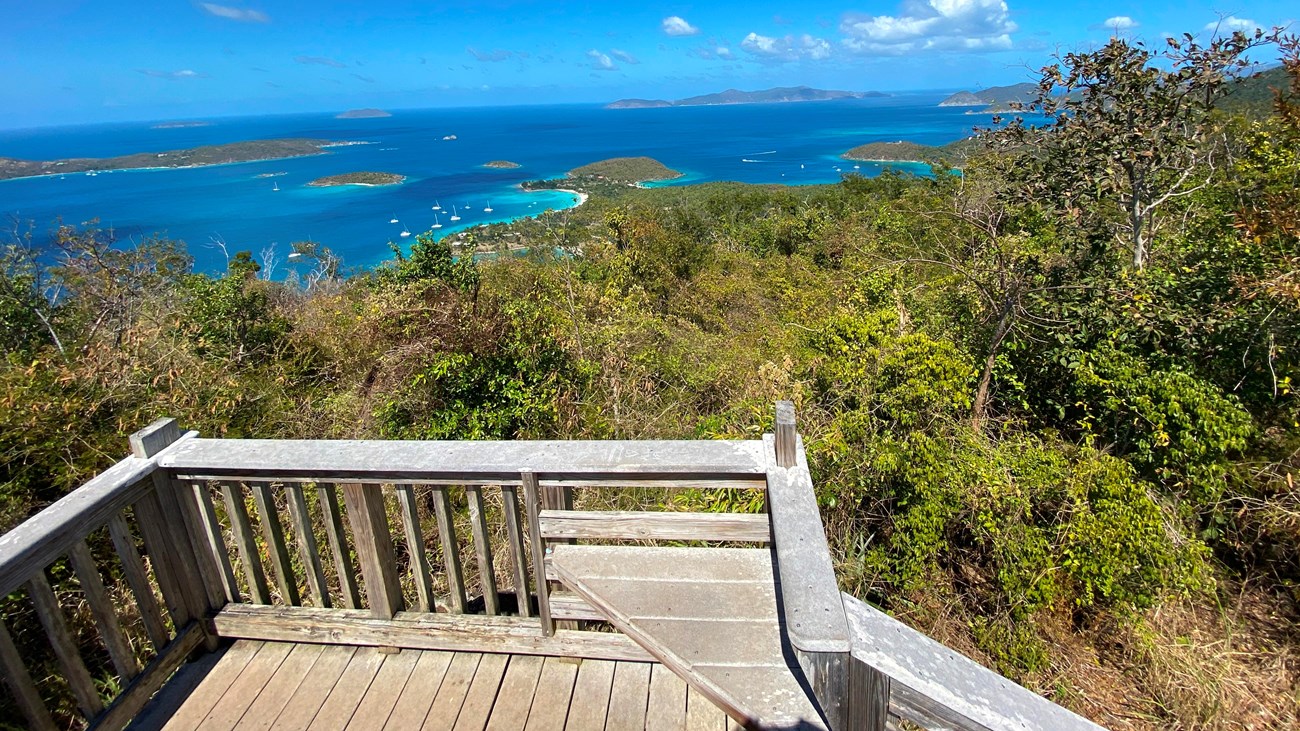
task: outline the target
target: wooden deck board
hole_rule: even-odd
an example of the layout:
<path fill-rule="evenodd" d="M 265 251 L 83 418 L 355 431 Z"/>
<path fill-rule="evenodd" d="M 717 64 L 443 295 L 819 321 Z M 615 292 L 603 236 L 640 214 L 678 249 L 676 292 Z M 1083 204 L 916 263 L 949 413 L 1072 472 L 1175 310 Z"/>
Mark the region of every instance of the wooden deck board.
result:
<path fill-rule="evenodd" d="M 654 548 L 634 546 L 557 545 L 552 548 L 551 567 L 566 585 L 607 616 L 614 625 L 741 723 L 761 728 L 824 728 L 820 714 L 802 681 L 803 674 L 780 624 L 772 553 L 768 549 L 680 548 Z"/>
<path fill-rule="evenodd" d="M 157 729 L 163 722 L 173 731 L 328 728 L 357 730 L 464 729 L 483 731 L 647 731 L 723 731 L 729 727 L 724 713 L 665 667 L 654 663 L 584 659 L 566 657 L 410 650 L 388 655 L 368 647 L 239 641 L 211 661 L 193 663 L 206 675 L 184 687 L 193 693 L 182 701 L 160 693 L 157 714 L 146 708 L 134 729 Z"/>

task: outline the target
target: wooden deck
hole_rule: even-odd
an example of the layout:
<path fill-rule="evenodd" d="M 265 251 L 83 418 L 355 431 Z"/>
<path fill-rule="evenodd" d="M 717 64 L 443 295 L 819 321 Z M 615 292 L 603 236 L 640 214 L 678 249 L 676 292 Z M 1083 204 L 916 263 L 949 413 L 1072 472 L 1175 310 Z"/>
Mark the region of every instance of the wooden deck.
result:
<path fill-rule="evenodd" d="M 534 731 L 728 730 L 736 727 L 721 710 L 660 664 L 522 655 L 406 650 L 391 655 L 377 648 L 250 641 L 240 640 L 221 653 L 187 667 L 137 718 L 131 729 L 174 731 L 236 729 L 333 729 L 404 730 L 408 729 Z"/>

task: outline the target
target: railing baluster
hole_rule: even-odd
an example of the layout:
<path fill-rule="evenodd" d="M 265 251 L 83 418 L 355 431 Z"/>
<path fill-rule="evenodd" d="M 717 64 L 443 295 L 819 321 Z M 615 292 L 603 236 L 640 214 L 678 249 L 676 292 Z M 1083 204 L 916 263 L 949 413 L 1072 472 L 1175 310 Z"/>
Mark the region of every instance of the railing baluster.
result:
<path fill-rule="evenodd" d="M 215 560 L 221 582 L 227 601 L 237 603 L 241 601 L 240 594 L 225 542 L 221 525 L 217 519 L 210 493 L 206 484 L 195 482 L 190 485 L 194 495 L 203 535 L 206 539 L 207 547 Z"/>
<path fill-rule="evenodd" d="M 389 619 L 405 606 L 396 567 L 395 554 L 380 485 L 351 483 L 342 485 L 346 507 L 356 543 L 367 595 L 372 615 L 380 618 Z"/>
<path fill-rule="evenodd" d="M 524 551 L 523 535 L 516 488 L 512 485 L 502 485 L 503 511 L 508 546 L 514 575 L 513 580 L 519 613 L 521 617 L 531 617 L 532 613 L 529 592 L 527 560 Z"/>
<path fill-rule="evenodd" d="M 490 615 L 497 615 L 500 610 L 485 508 L 481 486 L 466 486 L 466 493 L 470 520 L 486 613 Z"/>
<path fill-rule="evenodd" d="M 198 614 L 191 608 L 192 574 L 185 567 L 185 559 L 179 553 L 163 516 L 156 490 L 146 495 L 134 504 L 133 510 L 145 544 L 146 549 L 174 627 L 179 630 Z"/>
<path fill-rule="evenodd" d="M 68 556 L 93 616 L 100 635 L 108 651 L 114 668 L 123 679 L 129 681 L 138 675 L 140 670 L 129 642 L 124 634 L 115 609 L 108 595 L 93 557 L 84 539 L 74 544 Z"/>
<path fill-rule="evenodd" d="M 304 488 L 300 485 L 287 485 L 285 489 L 289 497 L 289 509 L 300 552 L 305 569 L 308 586 L 313 595 L 316 606 L 327 608 L 332 606 L 319 554 L 318 546 L 312 529 L 310 513 L 305 498 Z"/>
<path fill-rule="evenodd" d="M 530 540 L 538 598 L 538 611 L 544 636 L 550 636 L 554 634 L 555 627 L 550 615 L 549 590 L 545 576 L 545 546 L 540 530 L 539 514 L 540 508 L 540 494 L 536 475 L 531 472 L 522 472 L 521 479 L 525 492 L 525 507 L 529 522 Z"/>
<path fill-rule="evenodd" d="M 102 701 L 95 688 L 91 677 L 81 657 L 45 573 L 41 569 L 27 583 L 28 592 L 36 609 L 37 615 L 43 627 L 79 707 L 86 719 L 94 718 L 103 708 Z"/>
<path fill-rule="evenodd" d="M 268 550 L 282 597 L 286 604 L 296 606 L 300 604 L 300 599 L 295 578 L 292 572 L 292 566 L 285 542 L 273 493 L 267 483 L 251 483 L 250 487 L 258 509 L 262 531 L 268 546 Z"/>
<path fill-rule="evenodd" d="M 435 512 L 450 590 L 450 610 L 454 613 L 464 613 L 467 603 L 463 573 L 447 486 L 435 486 L 433 493 Z"/>
<path fill-rule="evenodd" d="M 404 531 L 410 557 L 410 567 L 419 605 L 419 611 L 428 612 L 436 611 L 435 600 L 431 580 L 431 570 L 425 549 L 423 535 L 414 488 L 410 485 L 394 485 L 401 511 Z"/>
<path fill-rule="evenodd" d="M 31 728 L 35 731 L 56 731 L 56 727 L 2 619 L 0 619 L 0 667 L 3 671 L 3 678 L 11 693 Z"/>
<path fill-rule="evenodd" d="M 360 596 L 353 571 L 348 541 L 344 529 L 338 502 L 336 488 L 333 484 L 318 485 L 318 497 L 323 516 L 327 539 L 329 543 L 345 606 L 351 609 L 361 608 Z"/>
<path fill-rule="evenodd" d="M 122 513 L 118 512 L 108 522 L 109 533 L 122 566 L 125 578 L 136 599 L 146 632 L 156 652 L 161 650 L 171 639 L 164 622 L 144 565 L 130 532 L 130 529 Z"/>
<path fill-rule="evenodd" d="M 242 489 L 237 484 L 222 483 L 221 488 L 226 511 L 230 519 L 233 536 L 251 597 L 255 603 L 266 605 L 271 603 L 270 594 L 259 552 L 254 537 Z"/>

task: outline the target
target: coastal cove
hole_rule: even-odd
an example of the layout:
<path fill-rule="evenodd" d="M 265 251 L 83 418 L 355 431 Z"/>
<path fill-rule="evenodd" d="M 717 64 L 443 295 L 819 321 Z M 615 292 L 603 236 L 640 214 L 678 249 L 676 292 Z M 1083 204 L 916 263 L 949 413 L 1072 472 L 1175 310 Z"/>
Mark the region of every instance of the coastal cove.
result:
<path fill-rule="evenodd" d="M 226 263 L 217 241 L 231 251 L 259 251 L 273 244 L 284 257 L 292 242 L 310 239 L 333 249 L 349 268 L 370 268 L 392 257 L 390 243 L 410 245 L 400 234 L 405 228 L 418 233 L 440 223 L 439 236 L 577 205 L 582 197 L 562 188 L 524 191 L 524 181 L 563 177 L 571 169 L 607 158 L 648 156 L 684 175 L 653 186 L 717 181 L 801 185 L 832 183 L 851 172 L 873 177 L 890 166 L 924 174 L 924 166 L 841 159 L 846 150 L 867 143 L 900 140 L 938 146 L 969 136 L 972 122 L 963 108 L 938 108 L 944 92 L 808 103 L 606 110 L 596 105 L 418 110 L 392 110 L 391 118 L 337 118 L 332 114 L 198 120 L 206 124 L 156 126 L 156 122 L 0 132 L 0 157 L 33 160 L 115 157 L 268 139 L 295 138 L 360 143 L 326 149 L 315 155 L 202 167 L 67 174 L 0 181 L 0 212 L 44 236 L 59 220 L 76 225 L 96 218 L 119 237 L 142 238 L 156 233 L 185 241 L 199 271 L 220 272 Z M 405 178 L 400 185 L 309 187 L 311 181 L 358 171 L 381 171 Z M 484 167 L 485 161 L 508 161 L 520 167 Z"/>

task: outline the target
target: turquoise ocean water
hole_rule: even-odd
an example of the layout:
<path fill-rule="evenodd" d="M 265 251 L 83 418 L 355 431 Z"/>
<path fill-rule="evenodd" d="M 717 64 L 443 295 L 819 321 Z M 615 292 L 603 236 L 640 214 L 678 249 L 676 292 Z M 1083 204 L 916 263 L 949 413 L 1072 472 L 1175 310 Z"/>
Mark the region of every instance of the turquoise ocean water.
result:
<path fill-rule="evenodd" d="M 841 152 L 865 142 L 903 140 L 940 145 L 963 137 L 990 118 L 966 114 L 963 108 L 937 108 L 942 93 L 916 93 L 885 98 L 829 102 L 608 111 L 595 105 L 530 107 L 397 110 L 388 118 L 341 120 L 327 114 L 212 119 L 208 126 L 157 128 L 150 122 L 0 132 L 0 157 L 46 160 L 73 157 L 103 157 L 267 138 L 305 137 L 370 143 L 336 148 L 317 156 L 190 169 L 125 171 L 0 181 L 0 216 L 36 224 L 37 233 L 50 231 L 58 219 L 74 224 L 96 218 L 120 237 L 162 234 L 186 242 L 200 271 L 219 272 L 225 259 L 212 241 L 222 239 L 230 250 L 260 250 L 274 243 L 283 261 L 292 240 L 313 239 L 341 254 L 347 267 L 369 267 L 391 258 L 390 241 L 408 245 L 415 239 L 399 237 L 404 226 L 414 234 L 427 230 L 439 216 L 441 234 L 571 206 L 575 196 L 557 191 L 526 193 L 517 187 L 523 180 L 559 176 L 572 167 L 615 156 L 647 155 L 687 174 L 673 184 L 728 180 L 755 183 L 811 184 L 837 182 L 843 173 L 879 174 L 883 166 L 839 160 Z M 399 186 L 310 188 L 305 184 L 318 177 L 357 171 L 391 172 L 408 176 Z M 494 158 L 520 162 L 522 168 L 496 171 L 481 166 Z M 463 219 L 454 224 L 447 219 L 453 204 Z"/>

